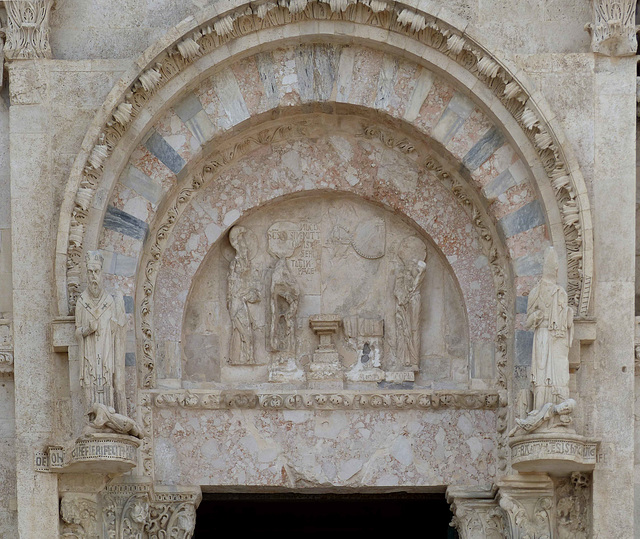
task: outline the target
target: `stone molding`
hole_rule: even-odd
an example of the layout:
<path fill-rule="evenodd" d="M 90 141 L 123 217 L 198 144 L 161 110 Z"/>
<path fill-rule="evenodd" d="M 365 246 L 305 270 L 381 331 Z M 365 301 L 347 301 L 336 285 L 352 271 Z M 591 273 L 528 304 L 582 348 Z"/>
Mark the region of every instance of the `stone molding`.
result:
<path fill-rule="evenodd" d="M 95 496 L 87 494 L 67 493 L 62 498 L 60 503 L 61 535 L 61 539 L 79 539 L 99 537 L 98 522 L 98 517 L 100 510 Z"/>
<path fill-rule="evenodd" d="M 535 148 L 553 188 L 562 219 L 568 256 L 568 290 L 571 302 L 579 316 L 587 316 L 592 274 L 592 233 L 587 192 L 576 166 L 567 164 L 566 150 L 540 111 L 540 99 L 531 95 L 508 69 L 478 44 L 476 40 L 447 23 L 427 13 L 390 3 L 361 0 L 361 3 L 341 4 L 318 2 L 285 2 L 282 6 L 263 4 L 253 7 L 246 5 L 210 19 L 158 53 L 150 60 L 147 54 L 141 64 L 146 65 L 124 96 L 112 109 L 111 116 L 101 129 L 95 144 L 79 157 L 75 169 L 81 177 L 73 175 L 70 181 L 75 186 L 69 194 L 75 197 L 75 202 L 61 218 L 59 252 L 65 260 L 61 286 L 66 289 L 66 301 L 60 303 L 61 311 L 72 312 L 79 288 L 81 258 L 89 209 L 103 172 L 105 163 L 127 130 L 128 126 L 157 91 L 190 64 L 233 39 L 263 29 L 311 20 L 341 20 L 375 27 L 408 37 L 451 58 L 485 83 L 516 120 Z"/>
<path fill-rule="evenodd" d="M 585 25 L 585 30 L 591 34 L 591 48 L 592 52 L 608 56 L 635 56 L 638 45 L 636 34 L 638 30 L 635 23 L 636 7 L 636 0 L 593 0 L 593 9 L 594 21 Z"/>
<path fill-rule="evenodd" d="M 511 450 L 511 459 L 513 468 L 521 472 L 533 472 L 568 473 L 576 471 L 592 471 L 596 464 L 598 442 L 586 439 L 582 436 L 573 433 L 553 432 L 547 433 L 536 433 L 512 438 L 509 442 Z"/>
<path fill-rule="evenodd" d="M 496 409 L 499 405 L 499 394 L 494 391 L 396 391 L 382 392 L 348 391 L 323 392 L 302 390 L 298 391 L 264 392 L 258 391 L 227 391 L 181 390 L 179 391 L 162 391 L 149 393 L 156 408 L 173 408 L 222 410 L 227 409 L 305 410 L 379 410 L 390 409 L 394 410 L 459 409 Z"/>
<path fill-rule="evenodd" d="M 6 41 L 4 47 L 4 52 L 7 60 L 14 60 L 48 58 L 53 57 L 49 41 L 49 16 L 55 0 L 3 0 L 7 15 Z"/>
<path fill-rule="evenodd" d="M 14 368 L 13 334 L 12 322 L 7 319 L 0 319 L 0 379 L 4 377 L 12 377 Z"/>
<path fill-rule="evenodd" d="M 252 133 L 229 147 L 219 146 L 219 151 L 205 159 L 204 163 L 196 168 L 196 173 L 169 199 L 164 212 L 157 215 L 151 242 L 141 260 L 140 267 L 144 268 L 137 289 L 142 290 L 138 304 L 139 326 L 142 342 L 142 360 L 140 364 L 140 387 L 151 388 L 156 386 L 155 357 L 156 344 L 153 324 L 154 304 L 153 298 L 157 274 L 163 257 L 164 248 L 168 243 L 174 226 L 191 199 L 202 187 L 215 179 L 222 169 L 257 147 L 290 138 L 309 136 L 314 130 L 308 120 L 302 119 Z M 507 389 L 508 337 L 513 320 L 511 315 L 512 295 L 507 284 L 510 280 L 507 262 L 490 219 L 481 205 L 476 201 L 471 189 L 444 168 L 434 156 L 428 154 L 424 161 L 425 169 L 433 172 L 446 188 L 451 191 L 471 218 L 490 266 L 496 290 L 496 301 L 498 306 L 496 339 L 498 386 L 503 390 Z M 386 146 L 405 153 L 414 153 L 418 144 L 375 124 L 363 124 L 360 132 L 355 136 L 380 139 Z M 506 430 L 506 416 L 503 424 Z"/>

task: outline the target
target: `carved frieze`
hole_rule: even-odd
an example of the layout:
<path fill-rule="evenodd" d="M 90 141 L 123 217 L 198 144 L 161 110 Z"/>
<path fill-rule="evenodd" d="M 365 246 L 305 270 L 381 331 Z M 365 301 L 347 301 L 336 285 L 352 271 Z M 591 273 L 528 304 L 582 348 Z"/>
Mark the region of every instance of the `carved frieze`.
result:
<path fill-rule="evenodd" d="M 275 410 L 284 409 L 334 410 L 365 409 L 444 409 L 448 408 L 459 409 L 497 409 L 499 398 L 497 392 L 487 391 L 398 391 L 387 392 L 347 391 L 333 392 L 299 391 L 266 393 L 249 391 L 187 391 L 148 393 L 153 396 L 153 404 L 158 408 L 177 407 L 193 409 L 207 409 L 258 408 Z"/>
<path fill-rule="evenodd" d="M 570 476 L 559 478 L 556 482 L 556 515 L 557 535 L 558 539 L 587 539 L 591 532 L 591 505 L 592 501 L 591 490 L 591 474 L 580 472 L 573 472 Z"/>
<path fill-rule="evenodd" d="M 7 14 L 6 41 L 4 48 L 4 54 L 8 60 L 46 58 L 52 58 L 52 53 L 49 41 L 49 15 L 55 0 L 5 0 L 4 3 Z"/>
<path fill-rule="evenodd" d="M 636 23 L 636 0 L 592 0 L 594 21 L 585 25 L 585 29 L 591 34 L 591 48 L 593 52 L 609 56 L 632 56 L 636 54 L 638 44 L 636 35 L 637 31 Z"/>

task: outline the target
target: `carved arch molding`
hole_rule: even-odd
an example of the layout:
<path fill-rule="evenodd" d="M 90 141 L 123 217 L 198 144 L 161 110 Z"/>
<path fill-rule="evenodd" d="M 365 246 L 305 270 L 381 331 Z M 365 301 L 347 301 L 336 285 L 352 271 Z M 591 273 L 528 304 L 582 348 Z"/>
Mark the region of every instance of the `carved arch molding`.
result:
<path fill-rule="evenodd" d="M 139 132 L 139 123 L 158 109 L 153 96 L 181 86 L 190 66 L 200 63 L 210 67 L 233 56 L 234 42 L 259 34 L 263 43 L 306 35 L 305 39 L 340 32 L 339 24 L 350 23 L 349 33 L 362 34 L 363 41 L 376 42 L 429 62 L 437 56 L 452 68 L 462 68 L 475 77 L 472 81 L 457 78 L 485 103 L 499 104 L 503 113 L 498 119 L 523 152 L 525 146 L 534 151 L 525 156 L 544 200 L 555 199 L 555 208 L 547 202 L 544 207 L 556 243 L 563 242 L 567 271 L 567 288 L 571 302 L 580 318 L 588 314 L 593 265 L 592 256 L 592 229 L 587 191 L 575 159 L 547 117 L 551 117 L 541 96 L 530 93 L 521 81 L 525 75 L 517 74 L 478 43 L 471 29 L 458 24 L 446 15 L 438 17 L 413 7 L 379 0 L 315 2 L 293 0 L 278 3 L 242 4 L 223 13 L 205 13 L 197 22 L 187 21 L 172 31 L 166 41 L 149 49 L 138 62 L 141 69 L 125 78 L 110 95 L 103 112 L 96 119 L 84 141 L 83 150 L 74 164 L 60 221 L 56 267 L 60 315 L 72 313 L 79 290 L 82 258 L 87 233 L 91 228 L 93 198 L 99 188 L 105 189 L 105 170 L 115 167 Z"/>

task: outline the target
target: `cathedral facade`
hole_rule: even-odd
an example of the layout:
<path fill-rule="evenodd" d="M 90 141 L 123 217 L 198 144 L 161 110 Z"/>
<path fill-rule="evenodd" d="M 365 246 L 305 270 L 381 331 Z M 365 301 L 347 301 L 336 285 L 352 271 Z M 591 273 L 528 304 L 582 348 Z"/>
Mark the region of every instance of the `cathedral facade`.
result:
<path fill-rule="evenodd" d="M 636 136 L 637 72 L 636 3 L 629 0 L 408 0 L 404 3 L 383 0 L 6 0 L 0 3 L 3 36 L 0 171 L 0 536 L 27 538 L 204 538 L 212 509 L 225 495 L 390 497 L 403 493 L 442 501 L 451 538 L 575 538 L 640 536 L 640 509 L 636 509 L 636 376 L 640 334 L 636 329 Z"/>

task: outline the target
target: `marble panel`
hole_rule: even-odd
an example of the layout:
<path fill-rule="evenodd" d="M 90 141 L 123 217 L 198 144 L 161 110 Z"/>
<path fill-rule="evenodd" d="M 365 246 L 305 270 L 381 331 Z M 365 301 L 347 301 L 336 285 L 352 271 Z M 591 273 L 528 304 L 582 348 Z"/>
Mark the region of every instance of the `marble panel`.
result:
<path fill-rule="evenodd" d="M 455 410 L 391 412 L 315 412 L 302 410 L 280 411 L 194 411 L 164 408 L 154 412 L 155 443 L 154 448 L 156 479 L 168 484 L 239 485 L 270 487 L 401 487 L 491 483 L 496 467 L 495 411 L 461 411 Z"/>

